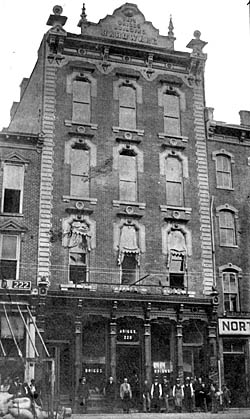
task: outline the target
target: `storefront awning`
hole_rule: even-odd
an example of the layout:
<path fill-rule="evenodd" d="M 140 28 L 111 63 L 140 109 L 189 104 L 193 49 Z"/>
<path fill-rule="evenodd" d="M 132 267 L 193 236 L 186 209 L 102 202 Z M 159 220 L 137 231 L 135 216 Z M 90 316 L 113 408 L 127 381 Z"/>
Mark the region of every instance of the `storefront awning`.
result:
<path fill-rule="evenodd" d="M 13 318 L 13 314 L 20 319 L 22 325 L 26 332 L 27 339 L 29 339 L 31 345 L 34 351 L 35 358 L 39 358 L 43 356 L 39 352 L 36 346 L 35 339 L 35 335 L 38 336 L 43 347 L 47 357 L 51 357 L 45 343 L 39 330 L 36 323 L 35 319 L 32 314 L 28 305 L 24 303 L 12 302 L 0 302 L 0 308 L 4 315 L 5 324 L 10 336 L 14 342 L 17 352 L 19 358 L 25 358 L 19 345 L 18 338 L 17 339 L 18 331 L 18 325 L 16 330 L 13 325 L 11 319 Z M 3 357 L 7 357 L 6 351 L 3 342 L 0 337 L 0 352 Z M 30 324 L 33 324 L 35 331 L 36 332 L 32 335 L 30 328 Z"/>

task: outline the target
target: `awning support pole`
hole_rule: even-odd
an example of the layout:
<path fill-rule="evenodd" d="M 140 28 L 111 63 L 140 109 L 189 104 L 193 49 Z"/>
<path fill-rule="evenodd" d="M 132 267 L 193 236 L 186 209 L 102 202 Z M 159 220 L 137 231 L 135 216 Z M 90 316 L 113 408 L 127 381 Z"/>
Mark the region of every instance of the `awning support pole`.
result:
<path fill-rule="evenodd" d="M 1 339 L 0 340 L 0 346 L 3 353 L 4 357 L 6 357 L 6 353 L 3 346 Z"/>
<path fill-rule="evenodd" d="M 24 325 L 28 335 L 33 348 L 37 357 L 39 357 L 39 354 L 35 345 L 33 341 L 28 327 L 26 323 L 23 315 L 18 304 L 17 305 L 18 309 Z"/>
<path fill-rule="evenodd" d="M 50 355 L 48 351 L 44 341 L 40 333 L 35 321 L 34 320 L 31 312 L 28 306 L 27 305 L 27 309 L 31 319 L 35 327 L 35 329 L 40 339 L 46 353 L 49 358 L 50 356 Z"/>
<path fill-rule="evenodd" d="M 12 330 L 11 324 L 8 317 L 6 309 L 5 304 L 3 306 L 5 315 L 8 325 L 10 331 L 14 342 L 18 353 L 18 357 L 19 355 L 22 359 L 23 357 L 22 353 L 17 343 L 16 339 L 14 335 L 13 328 Z"/>

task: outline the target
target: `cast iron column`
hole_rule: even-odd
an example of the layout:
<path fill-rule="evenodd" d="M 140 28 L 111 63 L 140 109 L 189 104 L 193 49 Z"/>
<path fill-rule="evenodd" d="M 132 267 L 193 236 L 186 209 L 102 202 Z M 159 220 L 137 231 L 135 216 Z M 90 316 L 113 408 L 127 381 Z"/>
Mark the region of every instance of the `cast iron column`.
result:
<path fill-rule="evenodd" d="M 82 316 L 81 318 L 82 312 L 82 299 L 78 299 L 77 310 L 77 314 L 75 318 L 75 404 L 77 403 L 76 400 L 76 394 L 79 383 L 79 380 L 82 376 L 82 320 L 81 322 Z"/>
<path fill-rule="evenodd" d="M 111 314 L 110 329 L 110 371 L 111 375 L 114 379 L 115 383 L 116 381 L 116 353 L 117 333 L 117 324 L 116 319 L 117 301 L 115 301 L 114 300 Z"/>
<path fill-rule="evenodd" d="M 181 304 L 178 310 L 177 315 L 176 333 L 177 347 L 177 368 L 178 376 L 181 380 L 183 383 L 183 329 L 182 325 L 183 315 L 183 308 L 184 310 L 183 304 Z"/>
<path fill-rule="evenodd" d="M 145 379 L 149 380 L 147 381 L 150 382 L 151 382 L 151 369 L 152 371 L 151 364 L 151 326 L 148 320 L 144 324 L 144 335 L 145 355 Z"/>
<path fill-rule="evenodd" d="M 152 373 L 151 346 L 151 326 L 150 321 L 151 303 L 147 303 L 146 309 L 145 311 L 144 332 L 144 342 L 145 354 L 144 352 L 145 358 L 145 379 L 147 379 L 149 383 L 150 382 L 151 382 L 152 377 Z"/>
<path fill-rule="evenodd" d="M 177 366 L 178 376 L 181 380 L 183 383 L 183 342 L 182 325 L 181 323 L 177 323 L 176 328 L 177 346 Z"/>

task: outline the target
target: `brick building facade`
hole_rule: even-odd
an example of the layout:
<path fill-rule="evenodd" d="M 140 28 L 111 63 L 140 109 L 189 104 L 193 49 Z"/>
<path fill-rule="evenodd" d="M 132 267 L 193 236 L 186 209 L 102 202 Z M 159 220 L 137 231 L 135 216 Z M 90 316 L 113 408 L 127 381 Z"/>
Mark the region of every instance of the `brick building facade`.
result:
<path fill-rule="evenodd" d="M 51 358 L 55 360 L 55 393 L 72 398 L 80 377 L 85 374 L 91 388 L 91 397 L 102 403 L 102 388 L 108 376 L 112 374 L 118 384 L 127 376 L 132 383 L 139 377 L 139 390 L 145 378 L 151 381 L 154 375 L 167 376 L 173 383 L 177 376 L 202 376 L 206 379 L 218 380 L 219 351 L 222 347 L 221 338 L 217 339 L 217 316 L 219 284 L 215 267 L 218 266 L 219 278 L 228 262 L 221 250 L 220 262 L 215 261 L 215 255 L 220 254 L 219 241 L 215 253 L 216 229 L 211 212 L 211 195 L 216 196 L 213 164 L 221 152 L 216 137 L 221 127 L 205 118 L 204 71 L 206 55 L 203 51 L 205 44 L 197 30 L 187 46 L 191 53 L 174 50 L 173 24 L 170 18 L 167 36 L 162 36 L 152 23 L 147 21 L 135 4 L 126 3 L 96 24 L 88 21 L 83 7 L 80 23 L 80 35 L 67 33 L 64 26 L 67 19 L 56 5 L 47 23 L 51 27 L 42 40 L 36 65 L 29 80 L 24 78 L 21 101 L 13 106 L 10 126 L 1 133 L 1 160 L 18 158 L 18 168 L 28 165 L 24 184 L 7 185 L 10 190 L 10 201 L 16 198 L 15 191 L 20 189 L 24 204 L 23 210 L 5 210 L 4 185 L 2 191 L 1 236 L 24 236 L 15 260 L 29 269 L 16 270 L 15 278 L 2 271 L 2 279 L 31 280 L 31 290 L 18 293 L 9 286 L 0 293 L 30 307 L 43 340 Z M 28 360 L 25 373 L 28 378 L 35 373 L 38 379 L 42 379 L 41 369 L 32 367 Z M 225 154 L 231 159 L 239 152 L 240 146 L 231 145 Z M 213 201 L 220 212 L 225 204 L 221 192 Z M 216 125 L 213 137 L 207 140 L 207 128 Z M 234 127 L 235 132 L 244 132 L 249 139 L 248 128 Z M 11 307 L 11 317 L 19 316 L 18 309 Z M 238 207 L 233 200 L 227 202 L 231 210 Z M 249 293 L 247 289 L 244 308 L 247 312 Z M 7 152 L 7 144 L 16 150 L 11 153 Z M 22 220 L 25 230 L 23 234 L 18 220 Z M 8 233 L 6 222 L 10 222 L 12 231 Z M 26 358 L 29 353 L 26 342 Z"/>

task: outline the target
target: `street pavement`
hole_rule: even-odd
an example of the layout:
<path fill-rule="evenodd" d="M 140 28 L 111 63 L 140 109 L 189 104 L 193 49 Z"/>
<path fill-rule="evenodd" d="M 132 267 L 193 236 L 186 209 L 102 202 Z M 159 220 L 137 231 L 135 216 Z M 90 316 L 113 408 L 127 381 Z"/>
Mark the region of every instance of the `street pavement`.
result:
<path fill-rule="evenodd" d="M 121 414 L 123 413 L 105 414 L 73 414 L 71 419 L 158 419 L 162 418 L 169 419 L 250 419 L 250 409 L 229 409 L 229 410 L 215 414 L 212 414 L 211 412 L 205 413 L 203 412 L 185 413 L 137 413 Z"/>

